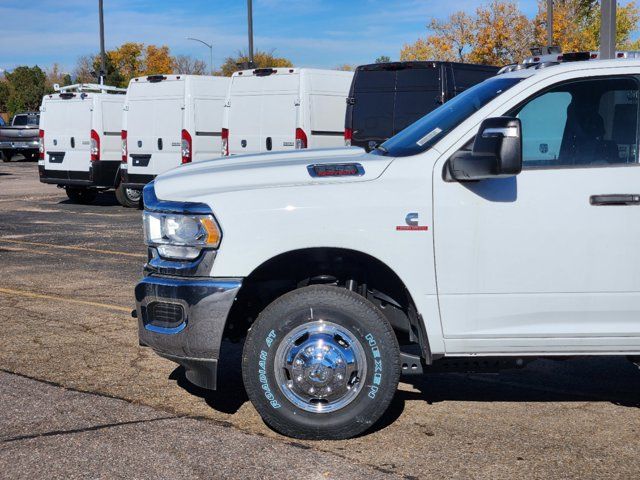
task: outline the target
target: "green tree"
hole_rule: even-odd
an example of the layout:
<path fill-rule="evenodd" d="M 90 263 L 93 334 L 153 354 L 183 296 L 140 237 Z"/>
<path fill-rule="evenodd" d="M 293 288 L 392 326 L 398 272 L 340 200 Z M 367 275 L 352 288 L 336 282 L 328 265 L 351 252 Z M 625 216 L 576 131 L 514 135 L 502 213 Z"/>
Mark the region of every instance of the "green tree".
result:
<path fill-rule="evenodd" d="M 283 57 L 276 57 L 273 50 L 270 52 L 258 51 L 254 55 L 254 62 L 255 68 L 282 67 L 292 67 L 293 63 L 289 60 Z M 247 68 L 248 62 L 248 54 L 240 51 L 235 57 L 227 57 L 224 62 L 221 68 L 221 74 L 224 76 L 230 76 L 235 72 Z"/>
<path fill-rule="evenodd" d="M 8 83 L 3 75 L 0 79 L 0 112 L 7 112 L 7 102 L 9 94 Z"/>
<path fill-rule="evenodd" d="M 385 55 L 381 55 L 375 59 L 375 63 L 387 63 L 391 62 L 391 58 L 390 57 Z"/>
<path fill-rule="evenodd" d="M 22 111 L 37 111 L 46 92 L 46 76 L 43 70 L 36 66 L 32 67 L 24 66 L 19 66 L 11 72 L 5 72 L 6 87 L 4 87 L 5 93 L 1 96 L 6 97 L 4 109 L 11 115 L 15 114 Z"/>

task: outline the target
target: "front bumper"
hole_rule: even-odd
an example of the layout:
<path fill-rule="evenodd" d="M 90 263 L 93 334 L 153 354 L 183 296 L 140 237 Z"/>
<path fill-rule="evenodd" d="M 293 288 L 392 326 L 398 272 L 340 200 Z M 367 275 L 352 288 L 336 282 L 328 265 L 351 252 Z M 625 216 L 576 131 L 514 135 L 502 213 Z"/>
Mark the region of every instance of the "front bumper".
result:
<path fill-rule="evenodd" d="M 55 184 L 63 186 L 91 187 L 100 188 L 114 188 L 116 184 L 117 176 L 120 165 L 120 161 L 111 161 L 104 160 L 92 162 L 88 171 L 55 170 L 47 169 L 40 163 L 38 167 L 40 183 Z"/>
<path fill-rule="evenodd" d="M 228 315 L 242 283 L 242 279 L 232 278 L 220 278 L 192 279 L 155 276 L 145 277 L 135 288 L 136 304 L 140 343 L 151 348 L 158 354 L 183 366 L 188 380 L 195 385 L 208 389 L 216 389 L 217 366 L 222 338 Z"/>

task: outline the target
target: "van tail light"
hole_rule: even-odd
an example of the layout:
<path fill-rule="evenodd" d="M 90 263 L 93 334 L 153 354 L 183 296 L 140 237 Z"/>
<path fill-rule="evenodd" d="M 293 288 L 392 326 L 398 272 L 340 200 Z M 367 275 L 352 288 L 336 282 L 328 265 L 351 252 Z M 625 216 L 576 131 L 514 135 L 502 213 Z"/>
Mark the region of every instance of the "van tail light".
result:
<path fill-rule="evenodd" d="M 350 146 L 352 145 L 352 129 L 348 128 L 346 128 L 344 132 L 344 138 L 345 146 L 349 147 Z"/>
<path fill-rule="evenodd" d="M 122 129 L 121 134 L 121 155 L 122 155 L 121 159 L 122 163 L 127 163 L 128 152 L 127 137 L 127 131 Z"/>
<path fill-rule="evenodd" d="M 191 163 L 192 161 L 192 138 L 188 131 L 183 129 L 181 135 L 181 157 L 182 164 Z"/>
<path fill-rule="evenodd" d="M 229 156 L 229 130 L 225 128 L 222 128 L 221 135 L 221 152 L 222 156 Z"/>
<path fill-rule="evenodd" d="M 307 148 L 308 144 L 307 137 L 303 129 L 299 128 L 297 128 L 295 132 L 295 148 L 298 149 L 303 149 Z"/>
<path fill-rule="evenodd" d="M 91 158 L 91 162 L 95 162 L 100 160 L 100 138 L 98 134 L 95 130 L 91 130 L 90 150 Z"/>
<path fill-rule="evenodd" d="M 45 157 L 45 147 L 44 143 L 45 139 L 45 134 L 44 130 L 40 129 L 38 134 L 39 140 L 39 159 L 44 161 Z"/>

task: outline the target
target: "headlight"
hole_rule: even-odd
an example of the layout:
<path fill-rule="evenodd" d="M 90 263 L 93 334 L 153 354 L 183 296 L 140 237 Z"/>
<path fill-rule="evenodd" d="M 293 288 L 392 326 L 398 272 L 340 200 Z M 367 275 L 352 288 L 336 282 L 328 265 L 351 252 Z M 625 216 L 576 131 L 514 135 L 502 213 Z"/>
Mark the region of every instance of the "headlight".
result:
<path fill-rule="evenodd" d="M 204 248 L 218 248 L 221 238 L 221 232 L 214 217 L 210 215 L 194 215 L 154 212 L 144 211 L 144 223 L 145 243 L 150 246 L 155 246 L 162 257 L 170 259 L 183 260 L 191 260 L 196 258 Z"/>

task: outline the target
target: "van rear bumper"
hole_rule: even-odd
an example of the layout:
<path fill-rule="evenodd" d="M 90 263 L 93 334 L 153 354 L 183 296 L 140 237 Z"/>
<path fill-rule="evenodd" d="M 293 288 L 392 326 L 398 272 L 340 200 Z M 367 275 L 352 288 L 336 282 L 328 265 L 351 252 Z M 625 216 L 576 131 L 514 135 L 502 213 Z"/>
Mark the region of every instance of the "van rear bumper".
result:
<path fill-rule="evenodd" d="M 121 169 L 120 174 L 121 178 L 120 179 L 121 183 L 125 188 L 129 188 L 142 190 L 147 184 L 154 180 L 155 175 L 129 174 L 126 169 Z"/>
<path fill-rule="evenodd" d="M 56 170 L 46 169 L 44 165 L 39 164 L 38 169 L 40 182 L 50 184 L 54 184 L 64 186 L 71 186 L 93 188 L 114 188 L 116 184 L 118 170 L 120 165 L 120 161 L 102 161 L 92 162 L 88 171 Z"/>

